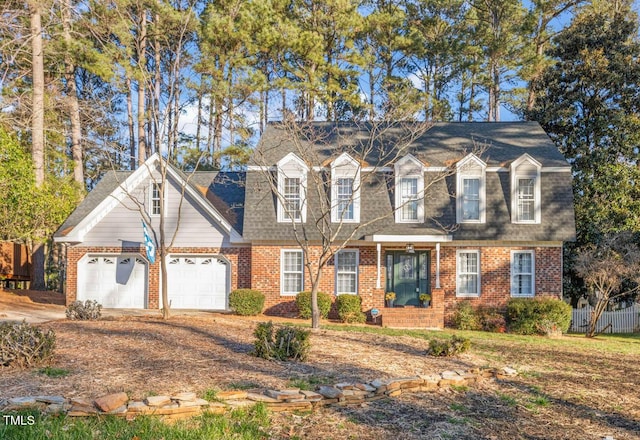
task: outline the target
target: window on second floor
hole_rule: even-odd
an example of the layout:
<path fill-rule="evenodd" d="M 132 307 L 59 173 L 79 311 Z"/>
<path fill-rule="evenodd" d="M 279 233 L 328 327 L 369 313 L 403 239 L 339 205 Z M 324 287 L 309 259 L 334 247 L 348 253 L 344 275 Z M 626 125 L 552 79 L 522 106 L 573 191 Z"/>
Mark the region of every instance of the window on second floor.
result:
<path fill-rule="evenodd" d="M 283 196 L 284 201 L 283 204 L 285 215 L 294 220 L 301 220 L 301 185 L 300 178 L 294 178 L 284 177 Z"/>
<path fill-rule="evenodd" d="M 347 220 L 354 220 L 353 188 L 354 179 L 350 178 L 339 178 L 336 182 L 336 195 L 337 215 L 338 219 Z"/>
<path fill-rule="evenodd" d="M 485 183 L 486 179 L 485 175 L 486 164 L 474 155 L 470 154 L 458 163 L 457 168 L 457 201 L 457 223 L 483 223 L 485 220 Z"/>
<path fill-rule="evenodd" d="M 343 153 L 331 163 L 331 221 L 335 223 L 343 222 L 350 223 L 356 223 L 360 221 L 360 164 L 347 153 Z"/>
<path fill-rule="evenodd" d="M 277 222 L 304 222 L 306 219 L 306 191 L 307 173 L 309 169 L 303 161 L 293 153 L 290 153 L 277 163 Z"/>
<path fill-rule="evenodd" d="M 159 216 L 161 213 L 161 191 L 162 185 L 153 181 L 150 188 L 149 207 L 149 214 L 152 216 Z M 166 198 L 165 203 L 166 205 Z"/>
<path fill-rule="evenodd" d="M 398 160 L 394 167 L 395 179 L 395 219 L 397 223 L 419 223 L 424 221 L 424 167 L 422 163 L 410 154 Z"/>
<path fill-rule="evenodd" d="M 512 223 L 532 223 L 536 224 L 541 222 L 541 183 L 540 173 L 541 167 L 540 163 L 527 154 L 525 154 L 511 164 L 511 195 L 512 199 L 511 206 Z"/>

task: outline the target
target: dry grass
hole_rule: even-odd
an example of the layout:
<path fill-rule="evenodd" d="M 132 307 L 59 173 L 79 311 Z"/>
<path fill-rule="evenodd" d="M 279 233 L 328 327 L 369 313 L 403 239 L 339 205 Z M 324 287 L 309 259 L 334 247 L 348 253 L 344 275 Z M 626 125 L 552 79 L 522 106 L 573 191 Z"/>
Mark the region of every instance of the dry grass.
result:
<path fill-rule="evenodd" d="M 479 386 L 428 393 L 410 394 L 357 407 L 327 408 L 308 414 L 272 414 L 271 430 L 272 438 L 334 439 L 599 439 L 610 435 L 617 439 L 640 439 L 640 337 L 585 339 L 581 337 L 547 338 L 460 332 L 472 339 L 472 352 L 453 359 L 433 358 L 425 355 L 428 340 L 434 333 L 390 331 L 361 327 L 351 331 L 324 329 L 313 334 L 311 358 L 304 364 L 266 361 L 249 355 L 253 342 L 252 332 L 256 321 L 270 318 L 253 319 L 217 314 L 201 314 L 197 316 L 179 316 L 166 321 L 153 317 L 131 317 L 93 322 L 56 321 L 42 325 L 57 331 L 58 347 L 51 366 L 70 371 L 67 377 L 49 377 L 36 371 L 0 370 L 0 395 L 9 397 L 39 394 L 93 397 L 109 392 L 126 391 L 133 398 L 177 391 L 195 391 L 201 394 L 211 389 L 226 389 L 257 385 L 278 388 L 289 386 L 293 380 L 311 384 L 349 380 L 367 381 L 381 377 L 393 377 L 483 366 L 514 366 L 522 374 L 511 380 L 485 382 Z"/>

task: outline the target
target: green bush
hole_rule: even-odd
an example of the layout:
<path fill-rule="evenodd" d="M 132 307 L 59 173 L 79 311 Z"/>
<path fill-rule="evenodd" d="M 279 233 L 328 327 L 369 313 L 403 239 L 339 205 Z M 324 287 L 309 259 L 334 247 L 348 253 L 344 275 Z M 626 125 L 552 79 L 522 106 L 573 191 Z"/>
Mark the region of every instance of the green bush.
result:
<path fill-rule="evenodd" d="M 506 320 L 504 314 L 499 310 L 494 308 L 488 307 L 483 307 L 477 310 L 477 314 L 481 329 L 484 331 L 489 332 L 504 333 L 506 330 Z"/>
<path fill-rule="evenodd" d="M 254 332 L 255 337 L 253 354 L 258 357 L 271 360 L 272 359 L 285 361 L 290 360 L 305 361 L 308 357 L 310 349 L 310 331 L 292 327 L 282 327 L 276 330 L 274 335 L 274 327 L 272 322 L 264 322 L 258 324 Z"/>
<path fill-rule="evenodd" d="M 265 301 L 265 296 L 261 292 L 250 289 L 238 289 L 231 292 L 229 296 L 229 307 L 234 310 L 238 314 L 244 316 L 254 316 L 260 314 L 263 309 Z"/>
<path fill-rule="evenodd" d="M 311 298 L 311 291 L 305 291 L 297 294 L 296 299 L 296 304 L 298 308 L 299 317 L 305 319 L 309 319 L 312 317 Z M 317 292 L 318 305 L 320 312 L 320 316 L 325 319 L 327 318 L 331 307 L 332 301 L 331 295 L 323 292 Z"/>
<path fill-rule="evenodd" d="M 461 330 L 481 330 L 482 326 L 477 313 L 469 301 L 461 301 L 457 306 L 452 319 L 454 327 Z"/>
<path fill-rule="evenodd" d="M 65 311 L 67 319 L 76 320 L 97 320 L 101 317 L 101 313 L 102 305 L 94 300 L 87 300 L 83 303 L 82 301 L 75 301 L 68 306 Z"/>
<path fill-rule="evenodd" d="M 362 312 L 360 295 L 343 294 L 337 296 L 336 302 L 336 306 L 339 318 L 343 323 L 364 323 L 366 320 L 366 315 Z"/>
<path fill-rule="evenodd" d="M 470 348 L 471 344 L 470 339 L 456 336 L 454 336 L 450 339 L 442 339 L 434 338 L 429 341 L 429 354 L 433 356 L 453 356 L 460 353 L 466 352 Z"/>
<path fill-rule="evenodd" d="M 44 331 L 23 321 L 22 323 L 4 323 L 0 324 L 0 366 L 17 366 L 23 368 L 32 366 L 47 360 L 52 357 L 55 344 L 55 332 L 52 330 Z"/>
<path fill-rule="evenodd" d="M 545 335 L 551 332 L 566 332 L 569 328 L 572 316 L 572 309 L 570 305 L 560 300 L 552 298 L 537 298 L 533 299 L 515 298 L 510 300 L 507 306 L 507 321 L 510 332 L 521 334 L 540 334 Z"/>

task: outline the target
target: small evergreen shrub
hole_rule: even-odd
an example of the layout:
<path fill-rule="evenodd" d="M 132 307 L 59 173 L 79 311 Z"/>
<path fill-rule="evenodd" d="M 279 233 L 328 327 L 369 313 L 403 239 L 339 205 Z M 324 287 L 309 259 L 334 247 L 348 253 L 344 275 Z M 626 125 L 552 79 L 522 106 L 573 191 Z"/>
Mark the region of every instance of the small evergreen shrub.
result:
<path fill-rule="evenodd" d="M 442 339 L 434 338 L 429 341 L 429 354 L 433 356 L 443 356 L 447 357 L 456 355 L 468 351 L 471 345 L 470 339 L 456 336 L 449 339 Z"/>
<path fill-rule="evenodd" d="M 254 316 L 260 314 L 264 308 L 265 298 L 264 294 L 256 290 L 248 289 L 238 289 L 231 292 L 229 296 L 229 307 L 235 311 L 238 315 L 247 316 Z"/>
<path fill-rule="evenodd" d="M 485 308 L 480 308 L 477 312 L 479 322 L 482 330 L 488 332 L 504 333 L 506 330 L 506 319 L 503 313 L 496 309 L 488 307 L 483 307 Z"/>
<path fill-rule="evenodd" d="M 22 323 L 0 323 L 0 366 L 15 366 L 23 368 L 32 366 L 47 360 L 52 357 L 55 344 L 55 332 L 52 330 L 44 331 L 23 321 Z"/>
<path fill-rule="evenodd" d="M 264 359 L 285 361 L 289 360 L 302 361 L 306 361 L 310 350 L 310 331 L 292 327 L 283 327 L 279 328 L 274 332 L 274 327 L 272 322 L 264 322 L 258 324 L 254 332 L 255 337 L 253 354 Z"/>
<path fill-rule="evenodd" d="M 456 307 L 454 315 L 452 319 L 454 328 L 462 330 L 481 330 L 482 326 L 477 313 L 469 301 L 461 301 Z"/>
<path fill-rule="evenodd" d="M 297 294 L 296 299 L 296 303 L 298 310 L 299 317 L 305 319 L 309 319 L 312 317 L 311 296 L 311 291 L 305 291 Z M 317 292 L 318 305 L 320 312 L 320 317 L 326 319 L 331 308 L 332 300 L 331 295 L 323 292 Z"/>
<path fill-rule="evenodd" d="M 76 320 L 98 320 L 101 316 L 102 305 L 95 300 L 87 300 L 83 303 L 82 301 L 75 301 L 66 308 L 65 312 L 67 319 Z"/>
<path fill-rule="evenodd" d="M 364 323 L 366 320 L 366 315 L 362 312 L 360 295 L 343 294 L 337 296 L 336 302 L 336 306 L 339 318 L 343 323 Z"/>
<path fill-rule="evenodd" d="M 572 309 L 570 305 L 560 300 L 553 298 L 537 298 L 533 299 L 515 298 L 510 300 L 507 306 L 507 321 L 510 331 L 514 333 L 527 335 L 532 334 L 538 334 L 545 335 L 551 332 L 566 332 L 569 328 L 572 316 Z"/>

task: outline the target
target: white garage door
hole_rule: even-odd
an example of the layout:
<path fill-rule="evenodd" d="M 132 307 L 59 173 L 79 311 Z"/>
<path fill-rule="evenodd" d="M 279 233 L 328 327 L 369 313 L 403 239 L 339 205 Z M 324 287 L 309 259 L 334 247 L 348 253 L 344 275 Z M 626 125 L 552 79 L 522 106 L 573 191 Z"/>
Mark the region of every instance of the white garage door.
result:
<path fill-rule="evenodd" d="M 87 255 L 78 264 L 78 282 L 77 299 L 82 301 L 89 300 L 95 300 L 106 308 L 145 308 L 147 277 L 147 265 L 143 259 L 134 255 L 107 256 L 103 255 Z"/>
<path fill-rule="evenodd" d="M 168 296 L 171 308 L 176 309 L 197 309 L 224 310 L 227 306 L 227 263 L 222 259 L 215 257 L 192 256 L 169 256 L 167 270 L 168 282 Z"/>

